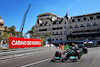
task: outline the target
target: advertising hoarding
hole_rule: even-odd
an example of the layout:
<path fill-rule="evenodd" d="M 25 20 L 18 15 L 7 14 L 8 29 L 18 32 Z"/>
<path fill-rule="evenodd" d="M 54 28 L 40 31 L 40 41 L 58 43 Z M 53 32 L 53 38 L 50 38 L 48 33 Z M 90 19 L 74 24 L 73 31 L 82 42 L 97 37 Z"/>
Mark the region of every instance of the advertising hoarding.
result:
<path fill-rule="evenodd" d="M 41 40 L 39 39 L 26 38 L 21 38 L 13 37 L 9 37 L 9 48 L 21 48 L 34 47 L 41 47 Z"/>

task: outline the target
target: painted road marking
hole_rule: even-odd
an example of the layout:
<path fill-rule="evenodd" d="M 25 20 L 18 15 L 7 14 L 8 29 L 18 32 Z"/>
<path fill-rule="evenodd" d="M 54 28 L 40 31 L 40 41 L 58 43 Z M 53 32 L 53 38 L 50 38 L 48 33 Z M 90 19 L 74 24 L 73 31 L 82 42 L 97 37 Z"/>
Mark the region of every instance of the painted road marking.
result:
<path fill-rule="evenodd" d="M 26 67 L 37 64 L 50 60 L 52 58 L 48 58 L 50 59 L 47 59 L 36 62 L 25 65 L 21 66 L 22 67 Z"/>

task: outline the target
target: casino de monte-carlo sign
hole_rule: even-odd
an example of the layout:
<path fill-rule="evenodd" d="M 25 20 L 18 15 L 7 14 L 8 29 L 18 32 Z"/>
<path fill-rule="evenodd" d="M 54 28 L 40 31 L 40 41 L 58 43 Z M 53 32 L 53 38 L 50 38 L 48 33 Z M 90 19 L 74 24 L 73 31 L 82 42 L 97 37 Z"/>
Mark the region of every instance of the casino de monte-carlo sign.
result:
<path fill-rule="evenodd" d="M 34 39 L 30 38 L 32 39 L 28 38 L 21 38 L 13 37 L 9 37 L 9 48 L 21 48 L 34 47 L 41 47 L 41 40 L 39 39 Z"/>

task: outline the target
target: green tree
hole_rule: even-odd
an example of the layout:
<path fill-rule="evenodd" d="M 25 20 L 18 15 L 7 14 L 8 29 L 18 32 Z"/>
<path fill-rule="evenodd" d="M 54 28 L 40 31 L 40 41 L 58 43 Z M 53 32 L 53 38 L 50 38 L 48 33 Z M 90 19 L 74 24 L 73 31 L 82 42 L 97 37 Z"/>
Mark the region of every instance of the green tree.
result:
<path fill-rule="evenodd" d="M 31 27 L 33 28 L 25 33 L 26 34 L 30 34 L 30 38 L 35 38 L 36 36 L 36 32 L 34 27 Z"/>
<path fill-rule="evenodd" d="M 11 32 L 14 37 L 16 34 L 16 28 L 13 24 L 11 28 L 10 26 L 8 29 L 10 34 Z"/>

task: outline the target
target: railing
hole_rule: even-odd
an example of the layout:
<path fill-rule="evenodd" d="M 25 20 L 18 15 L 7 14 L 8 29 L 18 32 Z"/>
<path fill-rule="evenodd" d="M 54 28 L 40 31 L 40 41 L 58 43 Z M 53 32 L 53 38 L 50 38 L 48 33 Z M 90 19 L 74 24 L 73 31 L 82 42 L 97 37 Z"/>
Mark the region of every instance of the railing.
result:
<path fill-rule="evenodd" d="M 98 32 L 81 32 L 79 33 L 72 33 L 72 35 L 84 34 L 89 34 L 100 33 Z"/>
<path fill-rule="evenodd" d="M 98 27 L 94 26 L 96 27 L 89 28 L 85 28 L 77 29 L 73 29 L 73 31 L 78 31 L 87 30 L 91 30 L 98 29 Z"/>
<path fill-rule="evenodd" d="M 18 50 L 19 49 L 7 50 L 1 50 L 0 53 L 0 61 L 3 61 L 15 59 L 27 56 L 34 55 L 41 54 L 47 51 L 51 51 L 51 48 L 49 47 L 41 47 L 39 48 L 28 48 L 22 49 L 22 48 Z"/>

